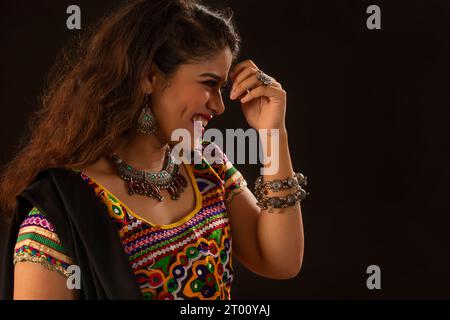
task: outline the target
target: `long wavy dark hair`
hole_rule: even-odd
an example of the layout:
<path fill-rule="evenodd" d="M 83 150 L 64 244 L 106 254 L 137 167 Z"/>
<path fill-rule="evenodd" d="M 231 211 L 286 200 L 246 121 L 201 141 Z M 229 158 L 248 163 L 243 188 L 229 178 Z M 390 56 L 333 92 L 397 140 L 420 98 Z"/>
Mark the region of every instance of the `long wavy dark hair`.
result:
<path fill-rule="evenodd" d="M 10 217 L 15 213 L 16 198 L 34 179 L 40 171 L 56 167 L 73 168 L 94 164 L 113 142 L 129 133 L 138 119 L 145 97 L 140 84 L 154 62 L 169 80 L 181 64 L 199 61 L 209 57 L 228 46 L 231 50 L 235 62 L 240 50 L 241 38 L 234 27 L 232 9 L 212 9 L 195 0 L 136 0 L 128 1 L 93 25 L 79 38 L 75 38 L 62 49 L 50 73 L 43 92 L 39 97 L 39 109 L 29 118 L 27 134 L 22 137 L 15 155 L 1 170 L 0 181 L 0 203 L 3 214 Z"/>

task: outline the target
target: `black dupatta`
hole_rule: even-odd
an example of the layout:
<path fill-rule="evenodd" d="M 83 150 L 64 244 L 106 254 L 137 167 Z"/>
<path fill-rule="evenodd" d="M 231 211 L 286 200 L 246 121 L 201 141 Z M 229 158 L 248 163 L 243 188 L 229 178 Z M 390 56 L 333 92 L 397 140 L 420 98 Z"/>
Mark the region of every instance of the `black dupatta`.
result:
<path fill-rule="evenodd" d="M 1 299 L 13 299 L 14 276 L 13 255 L 20 224 L 31 209 L 35 206 L 47 215 L 54 226 L 67 255 L 71 257 L 75 264 L 79 266 L 81 271 L 81 283 L 80 298 L 88 300 L 107 299 L 119 300 L 134 299 L 139 300 L 143 299 L 130 265 L 123 249 L 119 235 L 108 213 L 106 206 L 98 199 L 93 190 L 89 188 L 79 175 L 71 170 L 60 168 L 55 168 L 40 172 L 36 178 L 17 198 L 17 208 L 16 213 L 8 229 L 7 242 L 4 248 L 1 261 L 0 294 Z"/>

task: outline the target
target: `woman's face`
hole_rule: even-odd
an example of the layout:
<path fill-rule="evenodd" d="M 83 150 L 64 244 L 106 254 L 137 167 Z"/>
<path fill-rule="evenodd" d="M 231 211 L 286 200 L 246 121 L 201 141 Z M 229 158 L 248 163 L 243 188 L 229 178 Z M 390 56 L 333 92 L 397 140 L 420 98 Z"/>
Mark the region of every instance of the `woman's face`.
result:
<path fill-rule="evenodd" d="M 225 108 L 222 98 L 222 94 L 221 89 L 226 85 L 232 62 L 232 54 L 229 48 L 227 47 L 208 59 L 192 64 L 182 64 L 173 75 L 168 83 L 160 76 L 153 77 L 151 93 L 151 105 L 158 122 L 158 127 L 156 133 L 165 141 L 172 145 L 177 142 L 171 142 L 172 132 L 177 129 L 183 128 L 188 130 L 191 135 L 191 142 L 193 142 L 194 134 L 194 120 L 209 120 L 211 115 L 219 115 L 223 113 Z M 197 128 L 201 129 L 196 132 L 198 136 L 202 130 L 198 122 Z M 196 117 L 203 115 L 206 119 Z"/>

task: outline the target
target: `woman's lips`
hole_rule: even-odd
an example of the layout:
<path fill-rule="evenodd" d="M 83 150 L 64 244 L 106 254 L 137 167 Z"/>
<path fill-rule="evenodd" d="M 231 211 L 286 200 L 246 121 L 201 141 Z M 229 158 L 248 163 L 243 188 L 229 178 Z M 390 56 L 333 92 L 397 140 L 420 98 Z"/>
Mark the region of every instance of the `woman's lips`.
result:
<path fill-rule="evenodd" d="M 192 118 L 192 123 L 195 124 L 195 122 L 199 122 L 201 127 L 201 131 L 204 132 L 207 125 L 208 125 L 208 121 L 212 119 L 212 117 L 211 115 L 199 114 L 195 114 Z"/>
<path fill-rule="evenodd" d="M 213 119 L 213 116 L 209 114 L 198 114 L 201 116 L 206 120 L 209 121 Z"/>

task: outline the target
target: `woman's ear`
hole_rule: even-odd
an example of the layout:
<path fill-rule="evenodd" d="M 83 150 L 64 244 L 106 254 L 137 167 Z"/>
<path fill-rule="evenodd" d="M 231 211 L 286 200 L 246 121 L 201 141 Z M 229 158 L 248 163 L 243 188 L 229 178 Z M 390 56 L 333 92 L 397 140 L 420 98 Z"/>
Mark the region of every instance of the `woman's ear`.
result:
<path fill-rule="evenodd" d="M 143 75 L 142 86 L 143 91 L 147 94 L 151 94 L 155 89 L 157 85 L 158 82 L 161 81 L 161 72 L 154 62 L 152 65 L 144 71 Z"/>

